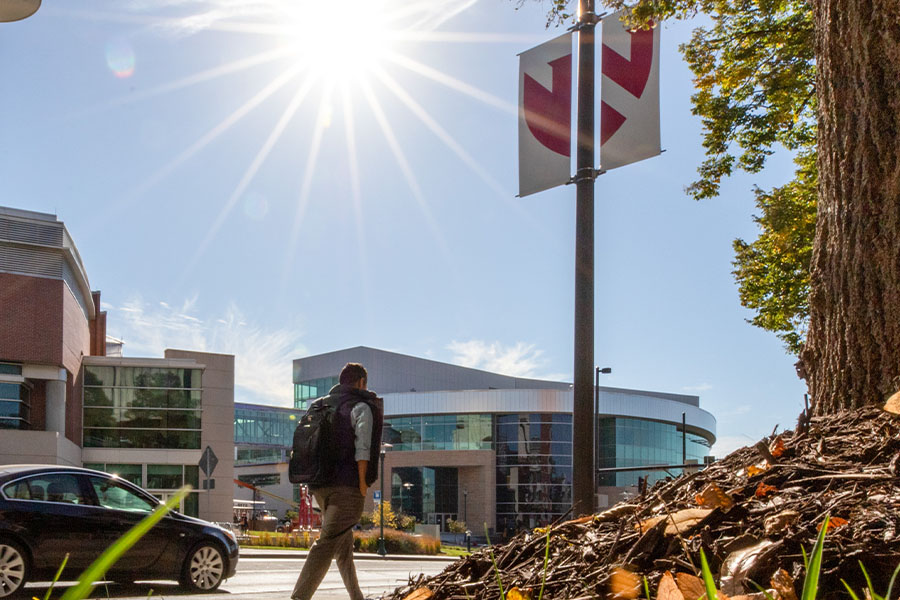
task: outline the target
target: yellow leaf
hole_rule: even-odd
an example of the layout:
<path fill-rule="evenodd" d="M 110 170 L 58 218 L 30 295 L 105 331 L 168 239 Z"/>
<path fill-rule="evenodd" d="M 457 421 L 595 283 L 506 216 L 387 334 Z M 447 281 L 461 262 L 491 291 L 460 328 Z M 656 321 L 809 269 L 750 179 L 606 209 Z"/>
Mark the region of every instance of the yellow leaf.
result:
<path fill-rule="evenodd" d="M 698 504 L 706 508 L 714 509 L 720 507 L 726 512 L 734 505 L 734 501 L 728 494 L 721 490 L 718 485 L 714 483 L 709 483 L 695 498 Z"/>
<path fill-rule="evenodd" d="M 420 587 L 415 590 L 406 596 L 403 600 L 428 600 L 434 593 L 427 587 Z"/>
<path fill-rule="evenodd" d="M 507 592 L 506 596 L 507 600 L 531 600 L 531 594 L 527 590 L 523 592 L 517 587 L 513 587 Z"/>
<path fill-rule="evenodd" d="M 666 571 L 660 580 L 657 591 L 657 600 L 686 600 L 679 589 L 672 575 L 669 571 Z"/>
<path fill-rule="evenodd" d="M 706 591 L 704 583 L 700 578 L 690 574 L 683 573 L 676 574 L 677 586 L 686 600 L 698 600 L 702 598 L 706 595 Z"/>

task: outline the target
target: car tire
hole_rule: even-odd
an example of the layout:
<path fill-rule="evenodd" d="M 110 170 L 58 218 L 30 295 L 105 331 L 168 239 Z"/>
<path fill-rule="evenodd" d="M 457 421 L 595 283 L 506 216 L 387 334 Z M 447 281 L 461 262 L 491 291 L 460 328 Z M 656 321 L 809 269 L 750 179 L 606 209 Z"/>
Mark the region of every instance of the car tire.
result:
<path fill-rule="evenodd" d="M 30 576 L 30 565 L 28 556 L 24 549 L 17 543 L 5 538 L 0 538 L 0 598 L 10 598 L 21 594 Z"/>
<path fill-rule="evenodd" d="M 219 544 L 211 542 L 203 542 L 193 547 L 186 557 L 183 566 L 180 581 L 181 586 L 192 593 L 210 592 L 216 590 L 225 578 L 226 568 L 226 559 Z"/>

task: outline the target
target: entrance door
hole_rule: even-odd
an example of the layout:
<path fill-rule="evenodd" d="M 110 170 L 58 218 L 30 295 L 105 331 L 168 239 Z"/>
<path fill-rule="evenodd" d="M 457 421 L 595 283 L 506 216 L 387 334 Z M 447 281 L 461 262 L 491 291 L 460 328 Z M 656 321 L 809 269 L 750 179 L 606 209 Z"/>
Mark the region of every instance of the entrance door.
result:
<path fill-rule="evenodd" d="M 440 531 L 445 532 L 449 532 L 448 520 L 457 520 L 457 513 L 433 513 L 427 513 L 426 518 L 426 524 L 436 524 L 440 526 Z"/>

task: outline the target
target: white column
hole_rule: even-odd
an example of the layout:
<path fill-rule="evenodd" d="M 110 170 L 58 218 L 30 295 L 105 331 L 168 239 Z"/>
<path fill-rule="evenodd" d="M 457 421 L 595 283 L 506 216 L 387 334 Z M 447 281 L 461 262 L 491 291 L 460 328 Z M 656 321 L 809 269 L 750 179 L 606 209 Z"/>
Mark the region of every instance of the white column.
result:
<path fill-rule="evenodd" d="M 60 433 L 63 438 L 65 436 L 66 418 L 66 381 L 54 380 L 48 380 L 46 383 L 46 398 L 45 403 L 46 427 L 46 431 L 55 431 Z"/>

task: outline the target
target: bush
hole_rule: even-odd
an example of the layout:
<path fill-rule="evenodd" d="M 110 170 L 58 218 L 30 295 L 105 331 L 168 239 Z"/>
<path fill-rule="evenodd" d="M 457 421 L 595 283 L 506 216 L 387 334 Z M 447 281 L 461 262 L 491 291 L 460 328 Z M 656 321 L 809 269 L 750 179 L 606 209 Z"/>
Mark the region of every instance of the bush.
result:
<path fill-rule="evenodd" d="M 447 523 L 448 528 L 451 533 L 465 533 L 467 530 L 467 525 L 464 521 L 458 520 L 449 519 Z"/>
<path fill-rule="evenodd" d="M 248 532 L 249 540 L 240 542 L 241 546 L 268 546 L 298 548 L 309 548 L 318 536 L 318 532 L 305 531 L 296 531 L 289 533 L 252 531 Z"/>
<path fill-rule="evenodd" d="M 392 509 L 391 505 L 389 501 L 382 501 L 383 506 L 384 526 L 393 528 L 397 525 L 396 520 L 396 516 Z M 369 514 L 369 518 L 374 526 L 380 527 L 382 511 L 381 506 L 376 505 L 373 511 Z"/>
<path fill-rule="evenodd" d="M 431 555 L 438 554 L 441 548 L 440 541 L 428 536 L 416 536 L 392 529 L 384 529 L 386 551 L 390 554 L 408 554 Z M 368 531 L 354 532 L 354 550 L 362 552 L 377 553 L 379 543 L 379 531 L 374 529 Z"/>
<path fill-rule="evenodd" d="M 396 528 L 403 531 L 410 531 L 414 530 L 417 521 L 414 516 L 406 515 L 401 513 L 401 514 L 396 515 Z"/>

